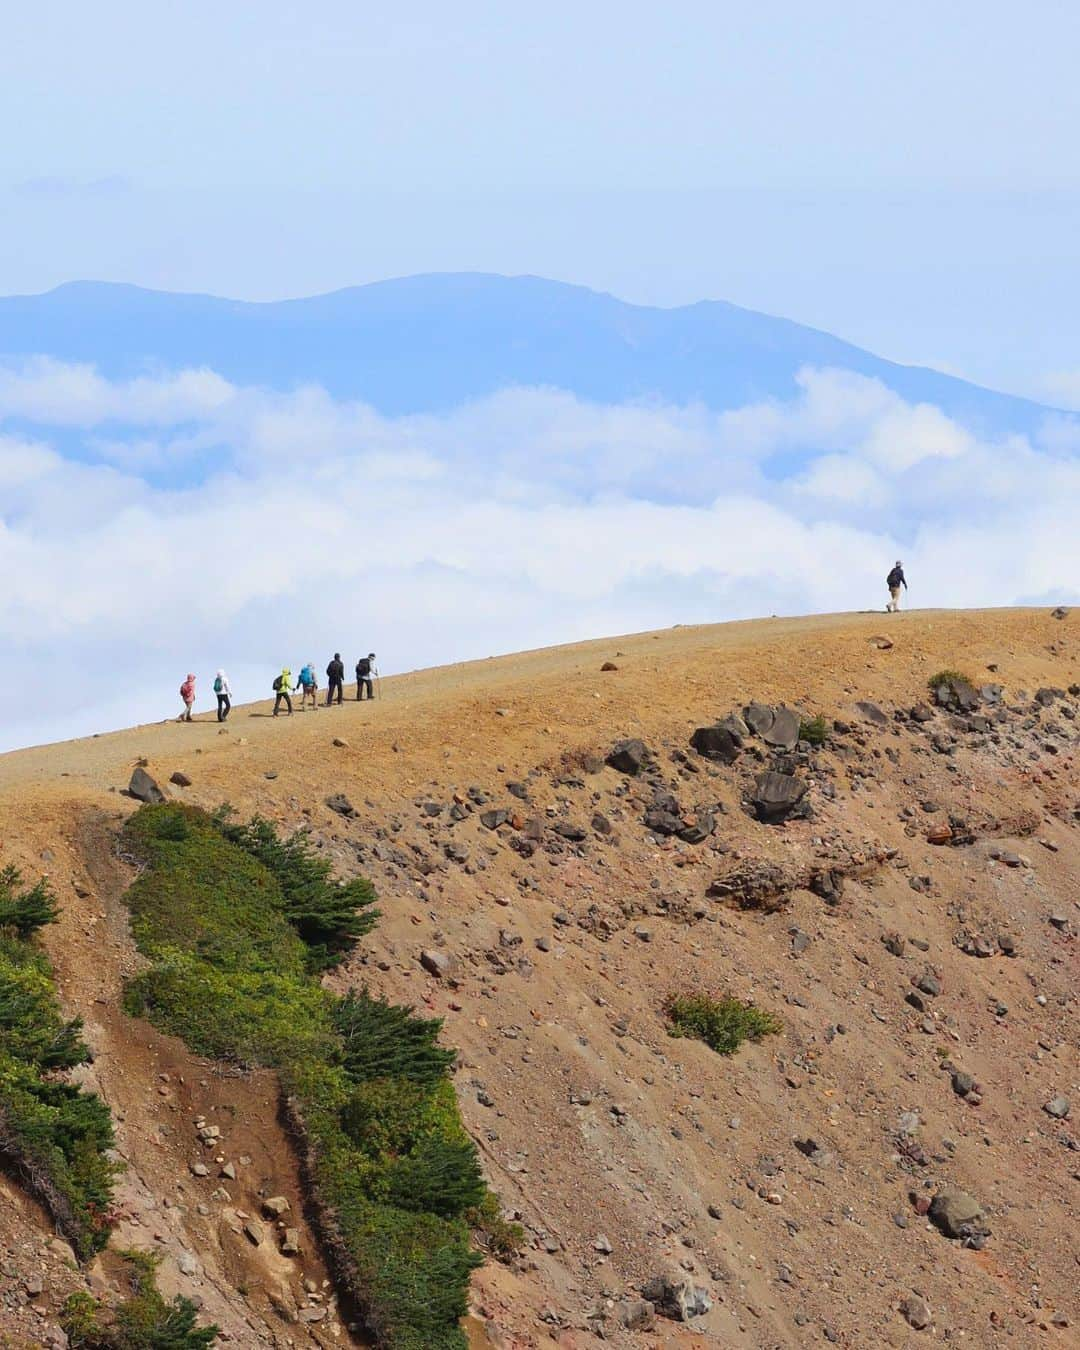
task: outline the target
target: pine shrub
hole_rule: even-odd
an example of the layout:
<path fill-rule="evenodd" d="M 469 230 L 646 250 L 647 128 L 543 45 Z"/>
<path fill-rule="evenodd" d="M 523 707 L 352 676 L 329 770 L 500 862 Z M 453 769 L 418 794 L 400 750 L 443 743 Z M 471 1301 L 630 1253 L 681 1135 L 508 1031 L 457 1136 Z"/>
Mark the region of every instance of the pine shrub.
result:
<path fill-rule="evenodd" d="M 413 1015 L 413 1010 L 371 997 L 366 989 L 350 991 L 334 1010 L 334 1025 L 344 1045 L 344 1065 L 355 1082 L 385 1078 L 401 1078 L 428 1085 L 438 1082 L 451 1068 L 456 1055 L 436 1043 L 443 1024 L 441 1019 L 423 1019 Z"/>
<path fill-rule="evenodd" d="M 258 816 L 247 824 L 230 824 L 223 818 L 219 826 L 226 837 L 259 861 L 277 880 L 285 900 L 284 913 L 308 948 L 308 967 L 314 971 L 328 969 L 339 963 L 362 936 L 372 929 L 378 917 L 373 886 L 365 877 L 338 884 L 331 879 L 331 863 L 316 855 L 304 830 L 284 839 L 279 837 L 272 823 Z"/>
<path fill-rule="evenodd" d="M 40 879 L 28 889 L 20 891 L 23 877 L 15 865 L 6 865 L 0 872 L 0 931 L 9 930 L 24 940 L 40 927 L 55 921 L 58 912 L 55 899 L 47 880 Z"/>
<path fill-rule="evenodd" d="M 40 927 L 55 920 L 58 908 L 45 880 L 24 889 L 19 869 L 9 865 L 0 872 L 0 1155 L 7 1166 L 48 1209 L 59 1231 L 70 1241 L 80 1257 L 87 1260 L 106 1244 L 111 1225 L 112 1188 L 116 1169 L 106 1156 L 114 1141 L 110 1113 L 100 1098 L 64 1081 L 60 1074 L 89 1059 L 89 1052 L 81 1038 L 81 1021 L 64 1019 L 57 999 L 51 965 L 32 939 Z"/>

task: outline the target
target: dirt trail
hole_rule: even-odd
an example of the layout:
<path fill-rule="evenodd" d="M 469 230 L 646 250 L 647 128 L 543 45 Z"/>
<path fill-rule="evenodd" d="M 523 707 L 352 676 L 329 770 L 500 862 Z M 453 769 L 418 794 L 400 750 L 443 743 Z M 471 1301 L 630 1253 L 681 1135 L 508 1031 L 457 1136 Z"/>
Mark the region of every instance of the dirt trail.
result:
<path fill-rule="evenodd" d="M 118 1010 L 119 987 L 134 958 L 118 900 L 125 869 L 111 854 L 110 835 L 134 805 L 119 794 L 139 757 L 162 782 L 179 769 L 193 780 L 177 797 L 307 827 L 344 874 L 363 869 L 377 884 L 384 919 L 334 984 L 360 983 L 446 1018 L 464 1116 L 504 1202 L 521 1213 L 530 1243 L 512 1269 L 490 1262 L 474 1280 L 474 1308 L 497 1346 L 649 1345 L 709 1346 L 896 1345 L 946 1338 L 984 1346 L 1065 1343 L 1075 1332 L 1077 1152 L 1068 1146 L 1080 1101 L 1076 1008 L 1080 852 L 1075 697 L 1036 706 L 1032 693 L 1080 681 L 1076 619 L 1023 610 L 778 619 L 616 638 L 384 680 L 382 700 L 272 720 L 268 704 L 236 708 L 224 733 L 212 718 L 157 725 L 0 757 L 0 859 L 52 874 L 64 905 L 63 923 L 49 937 L 67 1006 L 87 1018 L 95 1081 L 123 1120 L 125 1241 L 167 1249 L 169 1287 L 197 1293 L 240 1345 L 305 1331 L 276 1318 L 274 1303 L 296 1297 L 299 1268 L 231 1232 L 227 1210 L 255 1212 L 261 1185 L 302 1202 L 268 1078 L 226 1079 Z M 755 698 L 842 720 L 851 729 L 809 764 L 813 818 L 762 826 L 742 809 L 753 760 L 710 766 L 688 751 L 689 733 Z M 728 1059 L 667 1034 L 660 1006 L 671 991 L 727 991 L 776 1011 L 785 1031 Z M 830 860 L 874 855 L 885 864 L 848 881 L 836 905 L 796 888 L 775 913 L 743 912 L 707 894 L 716 877 L 749 862 L 806 872 Z M 716 832 L 699 846 L 655 835 L 642 824 L 652 788 L 588 761 L 627 735 L 646 740 L 683 809 L 715 810 Z M 926 728 L 893 717 L 925 699 L 928 675 L 948 666 L 1003 685 L 1009 721 L 969 731 L 940 711 Z M 626 1330 L 617 1321 L 649 1276 L 672 1267 L 709 1292 L 711 1311 L 685 1326 L 661 1319 L 650 1332 Z M 931 1228 L 911 1201 L 947 1181 L 978 1196 L 993 1230 L 984 1250 L 966 1250 Z M 226 1153 L 252 1157 L 229 1204 L 205 1198 L 220 1182 L 191 1177 L 194 1113 L 228 1120 Z M 478 817 L 492 807 L 540 821 L 535 851 L 513 821 L 489 830 Z M 935 848 L 926 835 L 950 816 L 970 827 L 970 844 Z M 898 1309 L 914 1293 L 930 1305 L 932 1326 L 917 1334 Z M 453 983 L 428 975 L 420 952 L 441 951 L 454 963 Z M 1055 1122 L 1042 1107 L 1057 1094 L 1073 1098 L 1070 1117 Z M 330 792 L 345 792 L 357 814 L 343 819 L 324 804 Z M 952 1087 L 952 1068 L 973 1076 L 970 1102 Z M 170 1263 L 183 1248 L 199 1263 L 194 1277 Z M 964 937 L 995 940 L 985 957 L 964 950 Z M 906 998 L 928 973 L 941 992 Z M 303 1274 L 325 1278 L 306 1242 Z M 868 700 L 886 713 L 880 725 L 857 706 Z M 552 832 L 557 823 L 585 831 L 580 841 Z M 995 945 L 999 933 L 1015 937 L 1015 957 Z"/>

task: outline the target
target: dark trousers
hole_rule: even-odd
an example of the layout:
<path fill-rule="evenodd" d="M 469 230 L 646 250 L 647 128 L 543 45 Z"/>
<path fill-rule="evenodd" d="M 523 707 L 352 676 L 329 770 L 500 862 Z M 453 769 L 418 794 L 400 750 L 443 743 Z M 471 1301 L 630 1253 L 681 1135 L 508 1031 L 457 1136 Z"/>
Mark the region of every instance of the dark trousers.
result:
<path fill-rule="evenodd" d="M 227 718 L 231 709 L 231 702 L 229 696 L 220 692 L 217 696 L 217 719 L 220 723 Z"/>
<path fill-rule="evenodd" d="M 334 700 L 334 695 L 336 690 L 337 697 L 336 701 L 340 704 L 343 699 L 343 683 L 341 679 L 334 677 L 329 677 L 329 681 L 327 693 L 326 704 L 328 707 Z"/>
<path fill-rule="evenodd" d="M 286 705 L 290 716 L 293 710 L 290 696 L 288 692 L 279 690 L 276 694 L 273 715 L 277 716 L 282 700 Z"/>
<path fill-rule="evenodd" d="M 371 678 L 363 677 L 357 680 L 357 694 L 356 696 L 358 701 L 363 699 L 365 687 L 369 699 L 374 698 L 373 689 L 373 682 Z"/>

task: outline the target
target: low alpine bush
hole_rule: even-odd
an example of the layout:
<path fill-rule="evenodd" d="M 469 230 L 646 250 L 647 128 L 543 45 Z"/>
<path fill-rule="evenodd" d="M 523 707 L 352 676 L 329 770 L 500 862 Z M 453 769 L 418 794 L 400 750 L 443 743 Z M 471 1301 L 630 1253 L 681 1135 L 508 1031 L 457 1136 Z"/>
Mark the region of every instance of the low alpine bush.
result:
<path fill-rule="evenodd" d="M 823 715 L 819 714 L 809 719 L 803 719 L 800 723 L 798 739 L 816 747 L 820 747 L 824 745 L 828 737 L 829 730 L 827 721 Z"/>
<path fill-rule="evenodd" d="M 686 996 L 673 996 L 664 1007 L 669 1021 L 669 1034 L 674 1037 L 690 1037 L 701 1040 L 716 1052 L 723 1055 L 733 1054 L 746 1041 L 759 1042 L 765 1035 L 780 1033 L 783 1024 L 773 1015 L 735 998 L 714 998 L 700 993 Z"/>

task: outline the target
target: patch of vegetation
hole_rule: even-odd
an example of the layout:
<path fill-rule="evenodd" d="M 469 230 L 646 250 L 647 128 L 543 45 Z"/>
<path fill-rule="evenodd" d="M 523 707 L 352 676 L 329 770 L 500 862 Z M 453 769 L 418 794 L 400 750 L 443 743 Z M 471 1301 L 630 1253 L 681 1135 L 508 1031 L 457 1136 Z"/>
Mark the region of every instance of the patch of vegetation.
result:
<path fill-rule="evenodd" d="M 719 1054 L 731 1055 L 746 1041 L 759 1042 L 765 1035 L 781 1033 L 784 1025 L 776 1016 L 735 998 L 715 998 L 702 994 L 671 997 L 664 1008 L 669 1021 L 669 1034 L 674 1037 L 690 1037 L 703 1041 Z"/>
<path fill-rule="evenodd" d="M 127 893 L 135 939 L 152 964 L 128 986 L 127 1006 L 207 1055 L 276 1068 L 303 1155 L 309 1184 L 339 1276 L 362 1308 L 379 1344 L 387 1350 L 465 1350 L 459 1321 L 467 1309 L 469 1274 L 481 1259 L 470 1245 L 470 1218 L 489 1200 L 473 1144 L 461 1122 L 449 1074 L 454 1054 L 437 1045 L 441 1024 L 357 990 L 340 999 L 322 987 L 315 972 L 337 959 L 374 922 L 373 890 L 366 881 L 337 886 L 303 834 L 281 842 L 265 820 L 239 827 L 177 803 L 144 806 L 127 824 L 127 840 L 149 865 Z"/>
<path fill-rule="evenodd" d="M 198 1326 L 196 1304 L 182 1296 L 167 1302 L 156 1287 L 155 1275 L 158 1259 L 146 1252 L 128 1251 L 120 1254 L 125 1264 L 125 1277 L 130 1289 L 126 1297 L 117 1307 L 105 1308 L 89 1293 L 79 1292 L 68 1298 L 59 1319 L 73 1350 L 204 1350 L 216 1340 L 219 1330 L 215 1325 Z"/>
<path fill-rule="evenodd" d="M 338 884 L 330 880 L 331 863 L 314 855 L 304 831 L 282 840 L 270 822 L 258 816 L 245 825 L 220 822 L 224 836 L 258 860 L 276 878 L 285 901 L 284 914 L 308 948 L 308 967 L 313 970 L 328 969 L 340 962 L 360 937 L 371 930 L 380 914 L 374 906 L 375 889 L 365 877 Z"/>
<path fill-rule="evenodd" d="M 505 1217 L 495 1194 L 488 1190 L 483 1200 L 467 1212 L 466 1217 L 475 1238 L 485 1250 L 496 1259 L 505 1263 L 520 1253 L 525 1241 L 525 1231 L 522 1225 Z"/>
<path fill-rule="evenodd" d="M 927 685 L 931 694 L 936 693 L 937 689 L 942 686 L 954 689 L 958 686 L 969 686 L 973 683 L 967 675 L 959 671 L 947 668 L 938 672 L 929 678 Z"/>
<path fill-rule="evenodd" d="M 822 747 L 828 739 L 829 729 L 828 723 L 823 715 L 819 714 L 812 718 L 801 720 L 799 730 L 799 739 L 816 747 Z"/>
<path fill-rule="evenodd" d="M 46 1206 L 59 1230 L 84 1260 L 105 1246 L 110 1232 L 112 1191 L 116 1168 L 106 1156 L 114 1141 L 109 1108 L 96 1096 L 64 1081 L 60 1074 L 89 1059 L 89 1052 L 81 1038 L 81 1021 L 64 1019 L 57 1000 L 50 963 L 33 939 L 39 927 L 55 920 L 57 909 L 50 887 L 43 880 L 24 890 L 18 869 L 9 866 L 0 873 L 0 1154 L 27 1188 Z"/>

